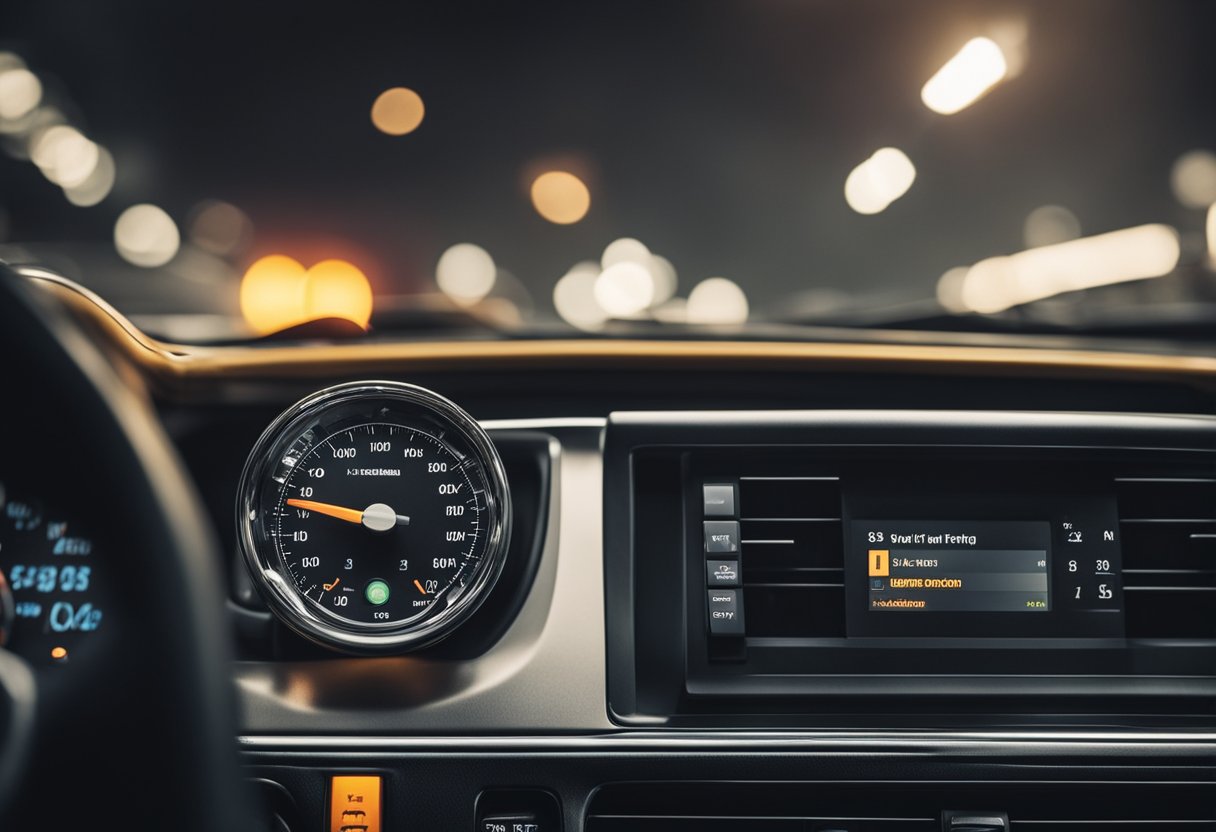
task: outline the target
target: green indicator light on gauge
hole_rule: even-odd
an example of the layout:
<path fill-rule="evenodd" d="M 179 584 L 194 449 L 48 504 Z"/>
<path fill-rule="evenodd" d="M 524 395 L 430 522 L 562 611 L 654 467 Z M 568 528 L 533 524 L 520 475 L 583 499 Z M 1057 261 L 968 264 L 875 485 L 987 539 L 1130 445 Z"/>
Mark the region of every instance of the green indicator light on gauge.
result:
<path fill-rule="evenodd" d="M 390 589 L 387 583 L 381 580 L 374 580 L 369 583 L 365 589 L 365 597 L 368 602 L 375 606 L 380 606 L 384 604 L 389 600 L 390 594 Z"/>

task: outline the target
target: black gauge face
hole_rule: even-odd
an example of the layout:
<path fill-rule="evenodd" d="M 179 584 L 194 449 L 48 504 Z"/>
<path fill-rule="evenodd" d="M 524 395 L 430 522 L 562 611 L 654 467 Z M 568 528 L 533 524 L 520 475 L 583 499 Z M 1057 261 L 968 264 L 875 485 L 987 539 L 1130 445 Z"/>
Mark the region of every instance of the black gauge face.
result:
<path fill-rule="evenodd" d="M 101 580 L 99 555 L 94 542 L 64 512 L 10 485 L 0 481 L 0 644 L 40 666 L 67 662 L 106 623 L 100 594 Z"/>
<path fill-rule="evenodd" d="M 484 431 L 465 413 L 437 395 L 406 385 L 379 382 L 331 388 L 286 411 L 260 440 L 244 472 L 238 524 L 252 574 L 276 613 L 301 633 L 330 646 L 373 652 L 420 646 L 445 635 L 479 605 L 501 569 L 507 538 L 508 497 L 500 460 Z"/>
<path fill-rule="evenodd" d="M 485 475 L 477 460 L 427 429 L 404 424 L 398 420 L 355 424 L 318 439 L 310 433 L 290 447 L 280 465 L 288 471 L 274 501 L 273 541 L 283 564 L 301 595 L 338 618 L 361 623 L 400 623 L 422 616 L 463 585 L 485 552 L 485 538 L 480 529 L 486 506 Z"/>

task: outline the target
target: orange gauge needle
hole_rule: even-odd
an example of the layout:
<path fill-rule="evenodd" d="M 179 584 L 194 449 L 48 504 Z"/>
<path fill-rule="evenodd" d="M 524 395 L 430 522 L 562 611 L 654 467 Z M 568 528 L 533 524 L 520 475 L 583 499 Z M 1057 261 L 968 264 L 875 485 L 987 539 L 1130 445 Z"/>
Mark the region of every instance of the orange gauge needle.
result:
<path fill-rule="evenodd" d="M 425 595 L 427 594 L 424 588 L 417 578 L 413 582 L 419 592 Z"/>
<path fill-rule="evenodd" d="M 400 525 L 408 525 L 411 519 L 407 516 L 396 514 L 392 508 L 382 503 L 373 503 L 362 511 L 315 501 L 294 498 L 290 498 L 285 501 L 288 506 L 315 512 L 355 524 L 360 524 L 374 532 L 386 532 Z"/>
<path fill-rule="evenodd" d="M 323 587 L 326 592 L 330 591 L 334 589 L 340 582 L 340 578 L 336 578 L 332 583 L 323 583 Z"/>
<path fill-rule="evenodd" d="M 288 498 L 285 503 L 290 506 L 312 511 L 352 523 L 358 524 L 362 522 L 363 516 L 362 511 L 314 501 L 292 498 Z"/>

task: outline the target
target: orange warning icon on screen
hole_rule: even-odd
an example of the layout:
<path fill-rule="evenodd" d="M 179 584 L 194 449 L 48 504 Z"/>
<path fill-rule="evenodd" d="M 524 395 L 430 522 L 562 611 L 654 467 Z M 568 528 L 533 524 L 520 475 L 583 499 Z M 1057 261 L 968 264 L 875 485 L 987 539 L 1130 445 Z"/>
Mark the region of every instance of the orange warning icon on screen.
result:
<path fill-rule="evenodd" d="M 872 549 L 868 551 L 869 573 L 869 577 L 885 577 L 889 576 L 889 550 L 876 550 Z"/>

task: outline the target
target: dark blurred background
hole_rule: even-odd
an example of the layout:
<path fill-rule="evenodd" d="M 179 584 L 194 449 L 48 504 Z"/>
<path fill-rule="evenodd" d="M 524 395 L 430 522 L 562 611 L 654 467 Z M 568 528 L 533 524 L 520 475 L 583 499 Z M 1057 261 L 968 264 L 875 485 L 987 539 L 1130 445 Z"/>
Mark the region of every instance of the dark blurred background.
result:
<path fill-rule="evenodd" d="M 0 160 L 0 234 L 10 258 L 44 260 L 80 278 L 129 312 L 237 315 L 239 276 L 261 256 L 283 253 L 306 265 L 335 256 L 358 266 L 385 308 L 434 291 L 437 263 L 450 246 L 471 242 L 493 258 L 496 295 L 524 322 L 554 318 L 554 284 L 580 261 L 597 261 L 613 239 L 635 238 L 671 262 L 682 298 L 707 277 L 724 276 L 744 291 L 751 319 L 818 319 L 934 301 L 944 272 L 1038 244 L 1154 223 L 1178 230 L 1180 268 L 1207 263 L 1205 184 L 1216 172 L 1216 4 L 1196 0 L 1023 2 L 904 0 L 706 2 L 323 4 L 10 1 L 0 13 L 0 48 L 19 59 L 41 81 L 41 104 L 113 155 L 114 184 L 96 205 L 78 206 L 28 158 L 31 135 L 9 130 Z M 991 37 L 1009 61 L 1007 75 L 982 98 L 952 116 L 932 112 L 921 100 L 922 87 L 970 38 Z M 115 225 L 125 208 L 146 202 L 162 208 L 180 231 L 181 243 L 167 263 L 141 268 L 115 255 Z M 916 168 L 912 186 L 877 215 L 852 211 L 843 190 L 851 170 L 887 145 L 901 150 Z M 551 169 L 572 173 L 587 186 L 591 207 L 578 222 L 558 225 L 541 217 L 528 192 L 537 174 Z M 425 104 L 425 119 L 408 135 L 385 135 L 369 117 L 376 96 L 393 87 L 411 88 Z M 229 238 L 194 243 L 191 225 L 214 199 L 234 208 Z M 1193 274 L 1167 294 L 1173 304 L 1203 293 Z M 1052 208 L 1030 229 L 1027 218 L 1042 205 Z M 656 316 L 680 319 L 678 302 Z"/>

